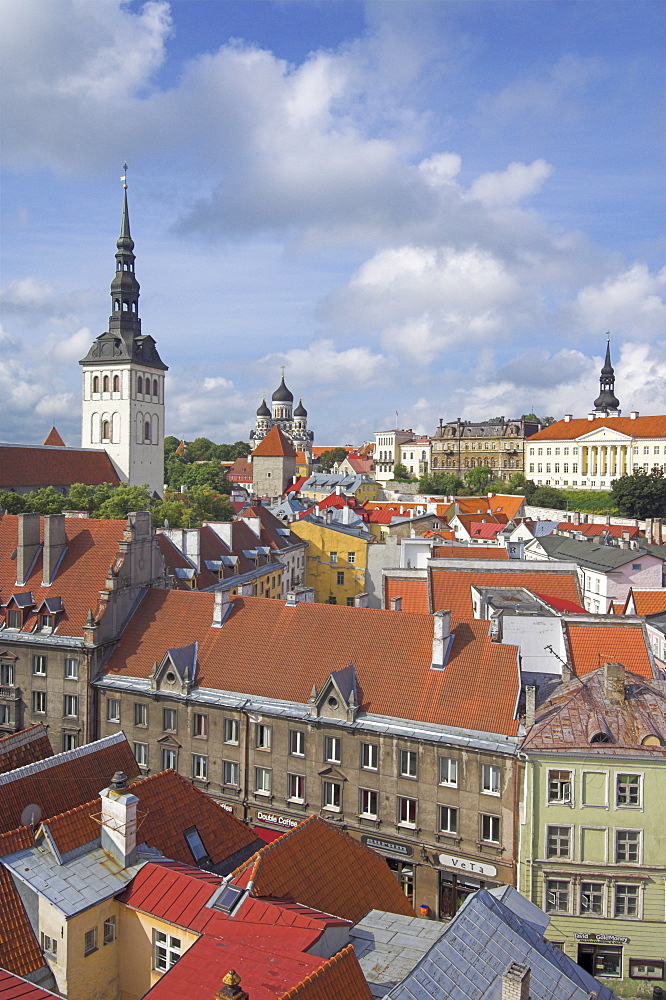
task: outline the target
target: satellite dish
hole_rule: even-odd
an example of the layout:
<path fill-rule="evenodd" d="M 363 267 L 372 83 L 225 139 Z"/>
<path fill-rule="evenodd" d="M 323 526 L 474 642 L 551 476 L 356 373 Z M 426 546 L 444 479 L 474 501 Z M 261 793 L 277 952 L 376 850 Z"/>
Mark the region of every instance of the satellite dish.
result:
<path fill-rule="evenodd" d="M 26 826 L 34 826 L 38 824 L 41 819 L 42 812 L 40 806 L 35 804 L 30 804 L 24 808 L 21 814 L 21 825 Z"/>

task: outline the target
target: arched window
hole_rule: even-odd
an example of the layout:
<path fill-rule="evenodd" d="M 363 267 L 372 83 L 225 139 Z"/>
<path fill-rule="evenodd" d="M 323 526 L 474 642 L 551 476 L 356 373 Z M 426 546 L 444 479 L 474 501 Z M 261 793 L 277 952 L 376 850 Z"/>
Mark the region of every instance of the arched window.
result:
<path fill-rule="evenodd" d="M 103 377 L 103 389 L 104 393 L 109 391 L 110 380 L 109 382 L 109 377 L 108 375 Z"/>
<path fill-rule="evenodd" d="M 159 393 L 158 382 L 156 378 L 154 381 L 153 379 L 153 396 L 157 397 Z"/>
<path fill-rule="evenodd" d="M 120 391 L 120 380 L 118 375 L 114 375 L 113 380 L 113 391 L 116 392 Z"/>
<path fill-rule="evenodd" d="M 142 394 L 143 394 L 143 380 L 141 376 L 138 376 L 137 381 L 137 393 Z"/>
<path fill-rule="evenodd" d="M 109 420 L 103 420 L 102 425 L 102 441 L 110 441 L 110 424 Z"/>
<path fill-rule="evenodd" d="M 133 302 L 131 304 L 131 311 L 132 313 L 136 313 L 136 304 L 137 303 Z"/>
<path fill-rule="evenodd" d="M 127 311 L 129 310 L 129 306 L 127 301 L 124 300 L 122 305 L 123 311 Z"/>
<path fill-rule="evenodd" d="M 119 300 L 115 299 L 114 302 L 114 311 L 119 311 L 120 305 Z"/>
<path fill-rule="evenodd" d="M 144 426 L 144 440 L 149 443 L 151 439 L 151 424 L 149 420 L 146 420 Z"/>
<path fill-rule="evenodd" d="M 95 376 L 93 377 L 92 386 L 92 390 L 95 394 L 99 392 L 99 376 Z"/>

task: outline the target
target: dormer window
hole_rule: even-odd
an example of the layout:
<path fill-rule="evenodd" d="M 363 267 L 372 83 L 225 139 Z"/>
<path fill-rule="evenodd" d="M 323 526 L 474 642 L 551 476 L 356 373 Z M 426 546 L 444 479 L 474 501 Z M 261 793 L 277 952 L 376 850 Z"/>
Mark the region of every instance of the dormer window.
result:
<path fill-rule="evenodd" d="M 6 613 L 6 627 L 13 629 L 21 629 L 22 625 L 22 613 L 20 609 L 8 609 Z"/>
<path fill-rule="evenodd" d="M 607 733 L 599 731 L 591 736 L 590 741 L 591 744 L 600 744 L 598 743 L 606 744 L 611 743 L 610 737 Z"/>
<path fill-rule="evenodd" d="M 54 628 L 55 624 L 55 615 L 51 614 L 41 614 L 39 617 L 39 626 L 41 631 L 50 631 Z"/>

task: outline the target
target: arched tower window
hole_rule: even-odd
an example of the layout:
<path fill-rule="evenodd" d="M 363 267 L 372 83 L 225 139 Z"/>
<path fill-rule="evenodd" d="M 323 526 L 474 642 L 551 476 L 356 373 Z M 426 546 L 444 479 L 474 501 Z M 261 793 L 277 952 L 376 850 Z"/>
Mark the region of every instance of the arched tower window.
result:
<path fill-rule="evenodd" d="M 109 380 L 109 376 L 104 376 L 103 381 L 103 391 L 108 393 L 110 384 Z"/>
<path fill-rule="evenodd" d="M 119 300 L 115 299 L 114 302 L 114 311 L 119 311 L 120 305 Z"/>
<path fill-rule="evenodd" d="M 156 378 L 154 381 L 153 379 L 153 396 L 157 397 L 159 395 L 159 391 L 158 382 Z"/>
<path fill-rule="evenodd" d="M 127 301 L 123 300 L 122 307 L 123 311 L 128 311 L 129 309 L 129 305 Z"/>
<path fill-rule="evenodd" d="M 102 441 L 110 441 L 110 421 L 106 419 L 102 421 Z"/>
<path fill-rule="evenodd" d="M 99 380 L 99 376 L 94 376 L 92 382 L 92 390 L 95 394 L 99 392 L 99 387 L 100 383 Z"/>
<path fill-rule="evenodd" d="M 144 439 L 147 443 L 151 441 L 151 424 L 150 420 L 146 420 L 144 424 Z"/>
<path fill-rule="evenodd" d="M 143 394 L 143 380 L 141 376 L 138 376 L 137 381 L 137 393 L 142 394 Z"/>
<path fill-rule="evenodd" d="M 114 375 L 113 380 L 113 391 L 116 392 L 120 391 L 120 380 L 118 375 Z"/>

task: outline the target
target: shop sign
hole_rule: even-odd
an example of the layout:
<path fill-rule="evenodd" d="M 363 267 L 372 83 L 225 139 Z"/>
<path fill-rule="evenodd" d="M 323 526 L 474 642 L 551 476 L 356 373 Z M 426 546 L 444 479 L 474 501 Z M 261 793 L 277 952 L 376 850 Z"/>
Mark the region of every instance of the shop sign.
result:
<path fill-rule="evenodd" d="M 470 873 L 483 877 L 495 878 L 497 874 L 497 870 L 494 866 L 451 855 L 443 854 L 439 854 L 439 863 L 443 866 Z"/>
<path fill-rule="evenodd" d="M 413 847 L 409 845 L 370 835 L 362 835 L 361 840 L 365 845 L 377 851 L 384 853 L 390 853 L 409 858 L 413 857 Z"/>
<path fill-rule="evenodd" d="M 227 803 L 223 802 L 218 802 L 218 806 L 219 804 L 223 810 L 229 813 L 233 814 L 234 812 L 234 807 L 231 805 Z"/>
<path fill-rule="evenodd" d="M 299 825 L 298 821 L 289 817 L 279 816 L 277 814 L 267 813 L 260 811 L 256 811 L 256 820 L 260 822 L 270 823 L 270 824 L 284 827 L 293 828 Z"/>
<path fill-rule="evenodd" d="M 630 938 L 611 934 L 583 933 L 575 933 L 574 935 L 575 939 L 588 942 L 620 944 L 626 944 L 630 943 Z"/>

